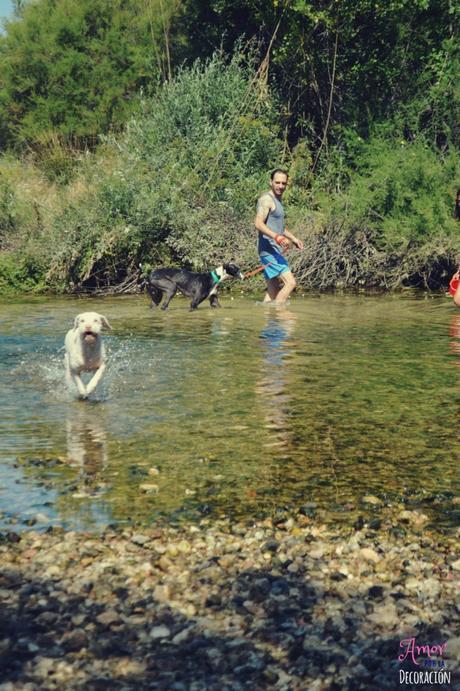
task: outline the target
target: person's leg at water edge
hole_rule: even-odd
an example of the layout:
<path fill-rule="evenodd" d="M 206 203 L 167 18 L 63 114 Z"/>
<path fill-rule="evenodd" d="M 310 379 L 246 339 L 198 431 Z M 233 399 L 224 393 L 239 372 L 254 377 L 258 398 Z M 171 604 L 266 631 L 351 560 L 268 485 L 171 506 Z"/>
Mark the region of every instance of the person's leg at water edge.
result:
<path fill-rule="evenodd" d="M 291 294 L 294 290 L 296 286 L 296 281 L 294 276 L 290 270 L 284 272 L 279 276 L 280 288 L 275 300 L 276 304 L 283 304 L 287 301 Z"/>
<path fill-rule="evenodd" d="M 453 300 L 455 305 L 459 307 L 460 307 L 460 281 L 453 296 Z"/>
<path fill-rule="evenodd" d="M 264 299 L 264 303 L 273 302 L 277 304 L 284 304 L 296 286 L 296 281 L 294 276 L 291 271 L 287 261 L 283 255 L 279 254 L 277 255 L 267 255 L 260 258 L 262 262 L 265 266 L 264 271 L 264 275 L 266 282 L 266 293 Z"/>
<path fill-rule="evenodd" d="M 275 301 L 280 289 L 279 279 L 277 277 L 269 279 L 266 279 L 266 287 L 267 291 L 264 297 L 263 303 L 267 303 Z"/>
<path fill-rule="evenodd" d="M 445 294 L 452 296 L 454 304 L 460 308 L 460 264 L 450 280 L 448 292 Z"/>

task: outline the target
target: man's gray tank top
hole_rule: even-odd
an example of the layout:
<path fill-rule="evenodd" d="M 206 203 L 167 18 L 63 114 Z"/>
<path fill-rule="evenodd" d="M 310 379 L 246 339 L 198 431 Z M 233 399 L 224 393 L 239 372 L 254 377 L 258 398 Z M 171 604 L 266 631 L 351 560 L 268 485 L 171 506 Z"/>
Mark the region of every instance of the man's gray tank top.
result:
<path fill-rule="evenodd" d="M 274 232 L 280 235 L 284 235 L 284 208 L 280 201 L 274 196 L 270 195 L 275 204 L 275 208 L 269 212 L 266 222 L 266 225 Z M 275 241 L 267 236 L 259 232 L 258 243 L 258 249 L 259 255 L 271 255 L 275 252 L 279 254 L 282 251 Z"/>

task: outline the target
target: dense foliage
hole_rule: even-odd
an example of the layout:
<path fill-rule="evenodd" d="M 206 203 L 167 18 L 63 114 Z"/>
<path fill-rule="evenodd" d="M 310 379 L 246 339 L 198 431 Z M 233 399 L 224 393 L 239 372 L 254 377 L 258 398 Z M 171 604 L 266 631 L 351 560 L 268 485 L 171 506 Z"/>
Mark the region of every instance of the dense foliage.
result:
<path fill-rule="evenodd" d="M 159 0 L 150 0 L 139 14 L 139 0 L 41 0 L 36 3 L 24 4 L 20 19 L 7 23 L 7 33 L 0 39 L 0 55 L 2 66 L 0 77 L 0 145 L 41 145 L 54 135 L 62 141 L 79 146 L 93 144 L 101 133 L 121 126 L 136 106 L 139 89 L 148 88 L 163 74 L 164 66 L 162 51 L 163 21 L 168 21 Z"/>
<path fill-rule="evenodd" d="M 0 162 L 0 286 L 64 289 L 135 284 L 138 264 L 172 262 L 198 269 L 231 257 L 250 269 L 257 261 L 252 221 L 256 198 L 266 185 L 269 168 L 282 163 L 291 169 L 291 185 L 286 197 L 290 226 L 307 241 L 304 253 L 291 258 L 303 286 L 326 288 L 340 286 L 442 286 L 460 254 L 458 223 L 453 217 L 454 195 L 460 184 L 458 109 L 460 57 L 456 33 L 460 11 L 456 0 L 333 0 L 327 5 L 317 0 L 292 0 L 275 3 L 233 0 L 83 0 L 75 5 L 67 0 L 18 1 L 18 16 L 0 37 L 0 143 L 6 152 Z"/>
<path fill-rule="evenodd" d="M 375 121 L 399 112 L 402 105 L 423 94 L 429 84 L 438 84 L 443 108 L 447 107 L 449 121 L 458 110 L 458 79 L 456 104 L 450 101 L 458 69 L 458 28 L 460 17 L 460 4 L 454 0 L 337 0 L 325 3 L 321 0 L 288 0 L 270 3 L 259 0 L 186 0 L 186 9 L 181 24 L 182 31 L 191 38 L 187 44 L 200 55 L 207 54 L 222 44 L 230 52 L 236 37 L 259 38 L 262 54 L 270 49 L 267 67 L 270 80 L 283 95 L 284 113 L 292 137 L 308 136 L 314 149 L 318 147 L 325 135 L 337 140 L 343 127 L 351 125 L 366 135 Z M 428 126 L 431 116 L 440 116 L 439 112 L 430 114 L 428 104 L 417 112 L 422 119 L 417 125 Z M 445 136 L 449 135 L 449 122 L 444 122 L 439 117 L 438 126 L 442 124 Z M 456 53 L 457 63 L 453 62 Z"/>
<path fill-rule="evenodd" d="M 50 186 L 50 202 L 40 234 L 27 232 L 18 240 L 18 230 L 37 222 L 28 203 L 22 210 L 23 217 L 19 221 L 17 214 L 20 203 L 10 184 L 4 189 L 5 245 L 27 254 L 46 256 L 46 246 L 55 248 L 46 268 L 47 283 L 57 287 L 112 284 L 130 277 L 140 262 L 177 261 L 196 268 L 244 253 L 252 254 L 254 235 L 247 217 L 253 211 L 257 193 L 265 182 L 266 172 L 280 158 L 282 147 L 274 106 L 255 77 L 252 63 L 237 55 L 227 64 L 223 56 L 218 54 L 205 64 L 198 62 L 191 68 L 180 71 L 175 80 L 165 83 L 153 98 L 143 100 L 138 114 L 131 119 L 123 137 L 108 138 L 96 157 L 90 154 L 81 162 L 79 175 L 58 194 L 58 204 Z M 3 178 L 14 176 L 4 168 Z"/>

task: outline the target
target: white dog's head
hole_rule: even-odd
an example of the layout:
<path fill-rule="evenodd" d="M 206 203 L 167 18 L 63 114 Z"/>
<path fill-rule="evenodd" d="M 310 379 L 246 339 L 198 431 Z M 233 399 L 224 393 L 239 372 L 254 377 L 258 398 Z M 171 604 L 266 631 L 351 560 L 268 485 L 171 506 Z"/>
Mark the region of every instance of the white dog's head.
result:
<path fill-rule="evenodd" d="M 112 328 L 105 316 L 95 312 L 85 312 L 75 316 L 74 326 L 74 330 L 78 331 L 80 337 L 86 341 L 91 342 L 95 341 L 99 336 L 103 328 L 111 329 Z"/>

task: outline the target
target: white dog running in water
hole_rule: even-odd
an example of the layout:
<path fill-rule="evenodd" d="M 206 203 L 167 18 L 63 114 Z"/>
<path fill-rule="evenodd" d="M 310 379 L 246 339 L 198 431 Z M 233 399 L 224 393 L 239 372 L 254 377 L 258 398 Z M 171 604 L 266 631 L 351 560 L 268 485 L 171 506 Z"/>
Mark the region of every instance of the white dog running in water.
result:
<path fill-rule="evenodd" d="M 66 377 L 68 384 L 74 382 L 81 397 L 86 398 L 94 391 L 102 376 L 106 367 L 105 360 L 105 349 L 102 341 L 101 332 L 104 327 L 112 329 L 106 317 L 95 312 L 86 312 L 75 316 L 74 328 L 68 331 L 65 338 L 65 359 Z M 82 372 L 96 372 L 86 386 L 80 376 Z"/>

